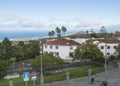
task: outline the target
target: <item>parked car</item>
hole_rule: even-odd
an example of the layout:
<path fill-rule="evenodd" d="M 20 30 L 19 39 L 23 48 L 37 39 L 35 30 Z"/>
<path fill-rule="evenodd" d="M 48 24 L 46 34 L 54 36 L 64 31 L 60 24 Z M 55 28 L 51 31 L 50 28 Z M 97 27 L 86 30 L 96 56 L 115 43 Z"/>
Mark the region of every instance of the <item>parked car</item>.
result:
<path fill-rule="evenodd" d="M 16 73 L 12 73 L 5 76 L 4 78 L 9 79 L 19 77 L 21 75 L 19 73 L 15 72 Z"/>

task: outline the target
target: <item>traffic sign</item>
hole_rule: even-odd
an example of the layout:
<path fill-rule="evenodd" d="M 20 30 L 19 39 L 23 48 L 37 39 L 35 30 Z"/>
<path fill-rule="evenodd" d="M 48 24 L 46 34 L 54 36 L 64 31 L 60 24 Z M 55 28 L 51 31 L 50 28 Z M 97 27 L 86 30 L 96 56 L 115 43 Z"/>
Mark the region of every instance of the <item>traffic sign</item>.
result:
<path fill-rule="evenodd" d="M 34 70 L 31 74 L 32 77 L 31 78 L 32 80 L 36 80 L 37 76 L 36 77 L 37 74 Z"/>
<path fill-rule="evenodd" d="M 32 79 L 30 80 L 36 80 L 38 78 L 35 76 L 30 78 Z"/>
<path fill-rule="evenodd" d="M 24 72 L 23 75 L 24 81 L 29 81 L 29 72 Z"/>
<path fill-rule="evenodd" d="M 36 76 L 37 74 L 34 70 L 31 74 L 31 76 Z"/>
<path fill-rule="evenodd" d="M 37 76 L 37 74 L 34 70 L 31 74 L 32 78 L 31 76 L 31 80 L 33 80 L 33 86 L 35 86 L 35 81 L 37 78 L 36 74 Z"/>

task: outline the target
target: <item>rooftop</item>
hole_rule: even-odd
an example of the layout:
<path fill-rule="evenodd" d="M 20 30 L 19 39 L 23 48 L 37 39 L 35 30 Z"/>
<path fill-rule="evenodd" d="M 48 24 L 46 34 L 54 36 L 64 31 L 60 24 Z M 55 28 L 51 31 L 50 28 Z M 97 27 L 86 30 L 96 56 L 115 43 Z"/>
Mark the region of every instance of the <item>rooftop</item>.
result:
<path fill-rule="evenodd" d="M 120 36 L 120 32 L 116 32 L 112 35 L 116 36 Z"/>
<path fill-rule="evenodd" d="M 108 43 L 120 43 L 120 40 L 113 38 L 109 38 L 105 39 L 91 39 L 86 41 L 88 42 L 99 41 L 99 42 Z"/>
<path fill-rule="evenodd" d="M 73 45 L 80 45 L 80 44 L 72 40 L 62 39 L 56 39 L 58 40 L 48 41 L 44 42 L 43 44 L 54 45 L 68 45 L 66 46 Z"/>

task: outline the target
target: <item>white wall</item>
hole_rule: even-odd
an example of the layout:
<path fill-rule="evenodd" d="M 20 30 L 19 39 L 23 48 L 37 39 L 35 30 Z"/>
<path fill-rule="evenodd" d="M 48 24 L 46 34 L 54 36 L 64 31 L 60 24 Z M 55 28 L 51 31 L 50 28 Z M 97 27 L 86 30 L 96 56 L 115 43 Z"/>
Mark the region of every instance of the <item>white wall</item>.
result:
<path fill-rule="evenodd" d="M 74 40 L 76 42 L 80 43 L 81 44 L 85 43 L 87 39 L 88 40 L 89 39 L 79 38 L 75 38 L 77 39 L 71 39 Z"/>
<path fill-rule="evenodd" d="M 44 44 L 43 46 L 43 52 L 49 52 L 47 53 L 53 52 L 51 53 L 58 52 L 59 53 L 59 57 L 63 59 L 71 59 L 69 55 L 70 52 L 74 52 L 74 50 L 75 50 L 77 46 L 72 46 L 73 49 L 70 49 L 70 46 L 58 45 L 46 45 L 47 47 L 46 49 Z M 58 46 L 58 49 L 56 49 L 56 46 Z M 52 49 L 49 47 L 52 46 Z"/>
<path fill-rule="evenodd" d="M 107 43 L 100 43 L 97 45 L 99 49 L 100 49 L 104 56 L 105 55 L 108 53 L 110 53 L 110 55 L 112 55 L 116 53 L 116 49 L 114 49 L 114 46 L 116 46 L 117 48 L 118 44 L 116 43 L 112 44 L 114 43 L 110 44 L 110 43 L 105 44 Z M 104 49 L 101 49 L 101 46 L 104 46 Z M 110 46 L 110 49 L 107 49 L 107 46 Z M 106 45 L 106 49 L 105 47 Z"/>
<path fill-rule="evenodd" d="M 53 53 L 58 52 L 59 53 L 59 57 L 62 59 L 69 59 L 67 60 L 71 59 L 69 55 L 70 52 L 74 52 L 74 50 L 75 50 L 77 46 L 72 46 L 73 49 L 70 49 L 70 46 L 60 45 L 52 45 L 52 50 L 50 47 L 51 45 L 47 45 L 47 47 L 46 49 L 44 44 L 43 46 L 43 52 L 48 52 L 48 53 L 52 52 Z M 110 44 L 112 43 L 109 43 L 105 44 L 107 43 L 102 43 L 94 42 L 95 45 L 96 43 L 99 49 L 100 49 L 104 56 L 108 53 L 110 53 L 110 55 L 112 55 L 116 53 L 116 49 L 114 49 L 114 46 L 116 46 L 117 48 L 118 44 L 119 43 L 114 43 Z M 106 46 L 110 46 L 110 49 L 107 49 L 107 47 L 105 49 L 105 45 Z M 104 49 L 101 49 L 101 46 L 104 46 Z M 56 46 L 58 46 L 58 49 L 56 49 Z"/>
<path fill-rule="evenodd" d="M 113 35 L 113 38 L 115 38 L 119 40 L 120 40 L 120 36 Z"/>

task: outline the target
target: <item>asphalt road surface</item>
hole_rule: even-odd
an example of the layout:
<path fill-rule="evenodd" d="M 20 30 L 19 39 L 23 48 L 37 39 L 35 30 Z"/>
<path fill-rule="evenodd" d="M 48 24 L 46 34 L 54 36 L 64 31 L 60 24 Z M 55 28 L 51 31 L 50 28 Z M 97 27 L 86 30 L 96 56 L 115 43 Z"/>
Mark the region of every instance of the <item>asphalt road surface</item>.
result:
<path fill-rule="evenodd" d="M 90 79 L 91 81 L 91 77 L 87 77 L 76 79 L 74 79 L 66 81 L 57 82 L 45 84 L 45 86 L 101 86 L 100 84 L 104 81 L 107 81 L 108 83 L 108 85 L 106 86 L 120 86 L 120 69 L 115 69 L 117 70 L 106 72 L 108 73 L 103 73 L 92 76 L 93 77 L 95 78 L 95 83 L 92 85 L 91 84 Z"/>

